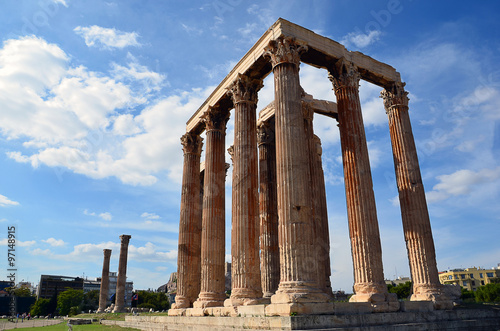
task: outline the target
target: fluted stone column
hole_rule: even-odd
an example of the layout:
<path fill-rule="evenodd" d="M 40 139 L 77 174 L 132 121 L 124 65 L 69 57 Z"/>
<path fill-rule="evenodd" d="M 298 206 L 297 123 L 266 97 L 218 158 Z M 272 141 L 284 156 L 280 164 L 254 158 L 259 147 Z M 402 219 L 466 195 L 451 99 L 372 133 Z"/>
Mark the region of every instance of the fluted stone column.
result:
<path fill-rule="evenodd" d="M 333 84 L 337 102 L 339 127 L 340 131 L 347 205 L 349 227 L 354 274 L 354 295 L 350 298 L 350 302 L 371 302 L 376 311 L 384 311 L 398 309 L 397 299 L 394 294 L 389 295 L 384 280 L 381 246 L 370 165 L 359 96 L 359 86 L 360 74 L 353 64 L 341 58 L 337 63 L 334 72 L 330 72 L 329 77 Z"/>
<path fill-rule="evenodd" d="M 200 308 L 219 306 L 223 306 L 225 298 L 225 277 L 224 270 L 225 248 L 225 137 L 226 123 L 229 117 L 229 112 L 222 110 L 218 107 L 211 107 L 203 116 L 206 132 L 205 172 L 203 205 L 201 251 L 201 289 L 197 300 L 193 303 L 193 307 Z"/>
<path fill-rule="evenodd" d="M 331 276 L 330 253 L 330 242 L 328 218 L 325 180 L 322 165 L 322 152 L 321 141 L 319 137 L 314 134 L 311 147 L 312 151 L 311 155 L 312 173 L 311 171 L 312 178 L 313 196 L 316 221 L 315 228 L 315 237 L 317 241 L 318 263 L 319 266 L 318 271 L 320 279 L 319 284 L 320 288 L 329 296 L 333 296 L 330 277 Z"/>
<path fill-rule="evenodd" d="M 261 280 L 263 295 L 264 298 L 269 298 L 275 293 L 278 288 L 280 277 L 280 269 L 278 239 L 278 217 L 276 175 L 276 161 L 275 132 L 274 127 L 275 125 L 274 118 L 266 122 L 262 123 L 258 129 L 259 169 L 260 188 L 259 193 L 260 225 L 261 274 Z"/>
<path fill-rule="evenodd" d="M 104 258 L 103 261 L 103 266 L 101 280 L 99 300 L 99 307 L 96 313 L 103 313 L 106 308 L 109 289 L 109 271 L 111 251 L 110 249 L 103 249 Z"/>
<path fill-rule="evenodd" d="M 453 307 L 452 301 L 443 293 L 443 287 L 440 283 L 438 274 L 434 244 L 423 184 L 408 111 L 408 93 L 404 89 L 405 84 L 397 82 L 380 93 L 384 101 L 384 105 L 389 118 L 389 125 L 400 204 L 404 232 L 408 255 L 413 288 L 411 300 L 418 301 L 423 300 L 434 301 L 435 308 L 442 309 L 448 309 Z"/>
<path fill-rule="evenodd" d="M 260 274 L 259 243 L 259 234 L 260 230 L 259 221 L 258 190 L 258 168 L 256 114 L 257 92 L 262 86 L 262 80 L 251 80 L 248 76 L 240 74 L 228 91 L 232 99 L 234 107 L 234 135 L 233 156 L 232 205 L 232 222 L 231 243 L 232 265 L 232 286 L 230 298 L 225 301 L 225 306 L 249 305 L 262 303 L 262 294 Z"/>
<path fill-rule="evenodd" d="M 117 280 L 117 284 L 115 298 L 115 306 L 112 312 L 123 312 L 125 303 L 125 293 L 126 277 L 127 263 L 128 249 L 129 241 L 132 237 L 129 235 L 121 235 L 120 237 L 121 243 L 119 260 L 119 264 Z"/>
<path fill-rule="evenodd" d="M 305 134 L 309 147 L 310 184 L 312 189 L 311 198 L 313 209 L 312 215 L 315 244 L 316 266 L 318 283 L 318 287 L 324 291 L 328 295 L 333 296 L 330 280 L 331 271 L 330 266 L 330 247 L 328 219 L 327 213 L 326 192 L 321 157 L 321 144 L 318 137 L 314 135 L 313 124 L 314 112 L 308 101 L 303 100 L 302 103 L 305 125 Z"/>
<path fill-rule="evenodd" d="M 312 303 L 326 302 L 329 298 L 318 287 L 317 273 L 315 268 L 311 268 L 311 261 L 316 262 L 312 215 L 311 189 L 309 184 L 310 176 L 308 143 L 305 134 L 304 122 L 301 103 L 301 89 L 299 79 L 300 52 L 306 48 L 297 44 L 292 38 L 281 38 L 271 41 L 266 50 L 265 56 L 269 57 L 273 68 L 275 92 L 276 149 L 278 195 L 279 235 L 280 261 L 280 282 L 278 290 L 270 299 L 273 304 L 293 304 L 305 302 Z"/>
<path fill-rule="evenodd" d="M 198 198 L 200 194 L 200 157 L 202 149 L 202 138 L 197 135 L 186 133 L 181 139 L 184 155 L 184 160 L 182 186 L 179 229 L 177 287 L 177 291 L 175 302 L 171 307 L 175 309 L 182 308 L 189 308 L 197 298 L 200 291 L 201 267 L 201 233 L 202 229 L 201 220 L 201 204 Z"/>

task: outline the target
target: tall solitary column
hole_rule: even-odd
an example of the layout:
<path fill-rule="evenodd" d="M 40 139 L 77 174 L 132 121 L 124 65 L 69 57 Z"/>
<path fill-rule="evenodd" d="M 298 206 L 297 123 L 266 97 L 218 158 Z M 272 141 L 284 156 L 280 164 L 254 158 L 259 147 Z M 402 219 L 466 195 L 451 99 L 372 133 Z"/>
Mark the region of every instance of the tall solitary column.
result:
<path fill-rule="evenodd" d="M 119 264 L 117 280 L 117 284 L 115 298 L 115 306 L 113 312 L 124 312 L 125 298 L 126 272 L 127 268 L 128 245 L 131 237 L 130 235 L 121 235 L 120 237 L 121 243 L 119 260 Z"/>
<path fill-rule="evenodd" d="M 225 252 L 225 138 L 226 125 L 230 112 L 221 110 L 217 107 L 211 107 L 202 117 L 205 124 L 206 135 L 205 169 L 202 224 L 201 253 L 201 289 L 197 300 L 193 303 L 193 307 L 200 308 L 219 306 L 223 306 L 225 298 L 225 272 L 224 268 Z"/>
<path fill-rule="evenodd" d="M 384 280 L 381 246 L 370 165 L 359 96 L 359 85 L 360 75 L 354 65 L 344 59 L 340 59 L 336 65 L 335 72 L 330 72 L 329 77 L 333 84 L 337 100 L 339 128 L 340 132 L 349 227 L 354 274 L 354 295 L 350 298 L 350 302 L 371 302 L 375 310 L 381 311 L 394 310 L 399 307 L 395 295 L 389 295 Z"/>
<path fill-rule="evenodd" d="M 202 147 L 202 138 L 197 135 L 186 133 L 181 139 L 184 155 L 184 160 L 182 186 L 180 214 L 178 254 L 177 291 L 175 302 L 171 307 L 175 309 L 180 308 L 189 308 L 197 298 L 200 291 L 201 267 L 201 233 L 202 229 L 201 214 L 202 210 L 199 198 L 201 188 L 200 177 L 200 158 Z"/>
<path fill-rule="evenodd" d="M 408 255 L 413 288 L 411 299 L 416 301 L 423 300 L 433 301 L 436 309 L 448 309 L 453 307 L 452 301 L 442 292 L 443 287 L 439 281 L 434 244 L 423 184 L 408 111 L 408 93 L 404 89 L 404 83 L 398 82 L 381 92 L 385 108 L 389 118 L 389 125 L 400 204 L 404 232 Z"/>
<path fill-rule="evenodd" d="M 258 129 L 259 169 L 260 188 L 259 193 L 260 225 L 261 274 L 262 289 L 264 298 L 269 298 L 275 293 L 278 288 L 280 277 L 280 269 L 278 239 L 278 217 L 277 198 L 276 175 L 276 153 L 275 142 L 274 117 L 267 122 L 262 123 Z"/>
<path fill-rule="evenodd" d="M 250 79 L 247 75 L 240 74 L 227 92 L 232 98 L 234 109 L 234 130 L 233 161 L 232 202 L 232 222 L 231 243 L 232 265 L 232 282 L 231 297 L 225 301 L 225 306 L 251 305 L 261 303 L 262 294 L 260 274 L 259 243 L 259 234 L 260 230 L 259 221 L 258 190 L 258 168 L 256 114 L 257 92 L 262 86 L 262 81 Z"/>
<path fill-rule="evenodd" d="M 103 261 L 103 266 L 101 280 L 99 300 L 99 307 L 97 313 L 103 313 L 106 309 L 109 287 L 109 271 L 111 251 L 110 249 L 103 249 L 104 258 Z"/>
<path fill-rule="evenodd" d="M 315 253 L 315 240 L 313 236 L 312 204 L 311 197 L 309 158 L 309 150 L 305 132 L 301 101 L 301 89 L 299 79 L 300 52 L 306 48 L 299 45 L 291 38 L 281 38 L 271 41 L 266 50 L 265 56 L 269 57 L 273 67 L 275 95 L 276 147 L 278 209 L 279 223 L 280 273 L 281 278 L 278 290 L 271 298 L 272 304 L 317 303 L 328 301 L 328 296 L 319 289 L 316 269 L 317 257 Z"/>

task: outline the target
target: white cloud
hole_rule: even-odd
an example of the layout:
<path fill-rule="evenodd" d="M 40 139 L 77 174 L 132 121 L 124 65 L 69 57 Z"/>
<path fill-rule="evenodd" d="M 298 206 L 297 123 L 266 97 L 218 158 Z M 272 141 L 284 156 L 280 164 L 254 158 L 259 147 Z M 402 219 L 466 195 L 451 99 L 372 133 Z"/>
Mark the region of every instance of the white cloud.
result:
<path fill-rule="evenodd" d="M 500 178 L 500 167 L 492 169 L 483 169 L 478 171 L 474 171 L 466 169 L 459 170 L 451 174 L 438 176 L 439 183 L 434 186 L 432 191 L 427 193 L 427 198 L 431 203 L 447 199 L 452 196 L 457 196 L 470 194 L 480 186 L 486 184 L 496 184 Z"/>
<path fill-rule="evenodd" d="M 363 48 L 368 46 L 374 43 L 379 40 L 382 34 L 380 30 L 373 30 L 368 33 L 364 33 L 360 31 L 353 32 L 349 33 L 341 39 L 340 43 L 344 45 L 348 48 L 354 46 L 358 48 Z"/>
<path fill-rule="evenodd" d="M 136 32 L 125 32 L 118 30 L 114 28 L 105 28 L 94 25 L 89 27 L 85 27 L 79 26 L 74 29 L 74 31 L 85 39 L 86 45 L 90 47 L 93 46 L 98 47 L 105 49 L 119 48 L 121 49 L 130 46 L 138 47 L 142 45 L 137 41 L 138 35 Z"/>
<path fill-rule="evenodd" d="M 37 242 L 33 240 L 31 241 L 22 241 L 16 240 L 16 245 L 20 247 L 29 247 L 35 244 Z M 0 240 L 0 245 L 2 245 L 6 246 L 8 243 L 8 238 L 4 238 Z"/>
<path fill-rule="evenodd" d="M 120 251 L 120 243 L 116 242 L 103 242 L 105 243 L 94 244 L 90 243 L 74 245 L 73 251 L 67 254 L 51 254 L 53 258 L 70 261 L 78 260 L 84 262 L 91 262 L 102 258 L 102 253 L 103 249 L 111 249 L 118 252 Z M 128 257 L 129 261 L 152 262 L 175 262 L 177 255 L 177 250 L 164 251 L 160 251 L 155 245 L 148 241 L 144 246 L 129 245 L 128 250 Z M 32 254 L 36 251 L 37 254 L 43 254 L 48 255 L 50 251 L 47 250 L 35 249 Z"/>
<path fill-rule="evenodd" d="M 95 212 L 89 212 L 86 208 L 83 213 L 86 215 L 91 216 L 96 216 Z"/>
<path fill-rule="evenodd" d="M 141 217 L 146 219 L 149 220 L 159 219 L 161 217 L 153 213 L 149 213 L 145 212 L 142 214 L 141 213 Z"/>
<path fill-rule="evenodd" d="M 42 240 L 42 242 L 44 242 L 54 247 L 57 247 L 64 246 L 66 243 L 61 239 L 58 240 L 54 238 L 49 238 L 46 240 Z"/>
<path fill-rule="evenodd" d="M 169 178 L 179 183 L 182 173 L 182 154 L 179 138 L 184 132 L 185 123 L 204 100 L 212 88 L 178 91 L 174 94 L 154 101 L 148 106 L 132 113 L 123 109 L 149 103 L 147 96 L 158 92 L 164 82 L 164 76 L 151 71 L 137 63 L 136 59 L 129 55 L 127 67 L 115 64 L 111 72 L 112 77 L 90 71 L 84 67 L 71 68 L 68 56 L 58 47 L 38 38 L 29 37 L 16 40 L 8 40 L 0 50 L 0 109 L 1 117 L 0 130 L 7 139 L 20 139 L 25 150 L 6 151 L 7 156 L 18 162 L 29 163 L 34 167 L 44 165 L 55 168 L 58 177 L 65 171 L 70 171 L 97 179 L 113 176 L 127 184 L 138 185 L 150 185 L 155 183 L 160 172 L 166 173 Z"/>
<path fill-rule="evenodd" d="M 16 206 L 19 205 L 19 202 L 13 201 L 8 198 L 5 196 L 0 194 L 0 207 L 12 206 Z"/>
<path fill-rule="evenodd" d="M 91 212 L 86 209 L 85 209 L 83 213 L 85 215 L 89 216 L 98 217 L 106 221 L 111 221 L 113 217 L 111 213 L 109 212 L 103 212 L 98 214 L 94 212 Z"/>
<path fill-rule="evenodd" d="M 106 212 L 99 214 L 99 217 L 103 219 L 103 220 L 110 221 L 112 220 L 112 216 L 111 213 L 107 212 Z"/>
<path fill-rule="evenodd" d="M 66 1 L 67 0 L 53 0 L 54 3 L 58 4 L 62 4 L 63 6 L 68 7 L 68 5 Z"/>

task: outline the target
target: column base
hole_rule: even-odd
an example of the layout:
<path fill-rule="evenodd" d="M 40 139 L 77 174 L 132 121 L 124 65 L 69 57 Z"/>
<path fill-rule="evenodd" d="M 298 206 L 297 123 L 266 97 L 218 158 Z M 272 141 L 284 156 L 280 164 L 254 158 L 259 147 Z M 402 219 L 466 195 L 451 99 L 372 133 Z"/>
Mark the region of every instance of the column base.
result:
<path fill-rule="evenodd" d="M 200 292 L 198 299 L 194 302 L 193 303 L 193 308 L 198 308 L 219 307 L 223 307 L 226 297 L 225 293 L 206 292 L 202 292 L 201 294 Z"/>
<path fill-rule="evenodd" d="M 254 305 L 261 305 L 268 304 L 271 302 L 270 298 L 244 298 L 233 297 L 229 298 L 224 301 L 224 306 L 227 307 L 247 306 Z"/>
<path fill-rule="evenodd" d="M 100 308 L 95 312 L 98 313 L 104 313 L 105 311 L 105 310 Z"/>
<path fill-rule="evenodd" d="M 371 292 L 363 292 L 365 291 L 357 292 L 349 299 L 349 302 L 365 302 L 370 303 L 373 308 L 373 312 L 390 312 L 397 311 L 401 308 L 399 302 L 395 293 L 388 293 L 386 288 L 384 292 L 379 286 L 374 285 L 370 285 L 366 287 L 375 291 Z M 357 287 L 358 289 L 362 286 L 358 285 Z M 375 290 L 379 290 L 376 293 Z"/>
<path fill-rule="evenodd" d="M 224 301 L 224 307 L 239 306 L 253 305 L 262 304 L 270 304 L 270 298 L 262 298 L 262 293 L 263 292 L 245 288 L 233 288 L 231 292 L 230 298 Z"/>
<path fill-rule="evenodd" d="M 263 292 L 263 298 L 269 298 L 269 300 L 272 296 L 273 294 L 274 296 L 275 292 Z"/>
<path fill-rule="evenodd" d="M 414 286 L 414 292 L 409 299 L 412 301 L 432 301 L 435 309 L 438 310 L 445 310 L 453 308 L 453 300 L 445 293 L 443 287 L 439 288 L 427 286 Z"/>
<path fill-rule="evenodd" d="M 125 308 L 123 307 L 118 307 L 114 306 L 116 307 L 112 310 L 112 313 L 121 313 L 125 312 Z"/>
<path fill-rule="evenodd" d="M 189 299 L 183 296 L 176 295 L 175 299 L 175 303 L 172 304 L 172 309 L 178 309 L 185 308 L 189 308 L 191 304 Z"/>
<path fill-rule="evenodd" d="M 278 289 L 275 294 L 271 298 L 271 303 L 274 304 L 297 303 L 323 303 L 331 301 L 331 297 L 316 287 L 314 283 L 300 282 L 281 282 Z"/>

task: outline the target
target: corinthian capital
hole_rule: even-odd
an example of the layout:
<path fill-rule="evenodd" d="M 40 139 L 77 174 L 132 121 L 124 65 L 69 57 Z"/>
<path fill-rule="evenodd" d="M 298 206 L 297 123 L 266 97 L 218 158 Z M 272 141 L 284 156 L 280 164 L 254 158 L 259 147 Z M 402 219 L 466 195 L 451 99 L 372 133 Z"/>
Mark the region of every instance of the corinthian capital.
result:
<path fill-rule="evenodd" d="M 334 87 L 335 92 L 336 90 L 347 87 L 352 87 L 358 89 L 359 85 L 360 76 L 359 72 L 353 63 L 349 61 L 344 58 L 340 58 L 335 65 L 334 70 L 330 71 L 328 76 Z"/>
<path fill-rule="evenodd" d="M 226 129 L 226 124 L 229 118 L 229 111 L 222 111 L 219 106 L 212 106 L 200 117 L 205 124 L 205 128 L 207 132 L 212 131 L 220 131 L 224 133 Z"/>
<path fill-rule="evenodd" d="M 183 147 L 183 150 L 184 154 L 194 154 L 201 155 L 201 153 L 203 142 L 202 144 L 203 139 L 199 136 L 188 132 L 181 137 L 181 143 Z"/>
<path fill-rule="evenodd" d="M 233 165 L 234 163 L 234 145 L 231 145 L 227 150 L 229 155 L 230 155 L 231 161 Z"/>
<path fill-rule="evenodd" d="M 300 64 L 300 53 L 307 50 L 307 46 L 297 43 L 294 38 L 288 37 L 279 37 L 278 39 L 270 41 L 269 45 L 265 48 L 264 57 L 269 57 L 273 68 L 279 64 L 284 63 L 291 63 L 297 66 Z"/>
<path fill-rule="evenodd" d="M 395 82 L 391 87 L 384 89 L 381 93 L 380 97 L 383 98 L 384 105 L 387 114 L 391 114 L 390 113 L 394 107 L 399 106 L 403 107 L 408 110 L 408 104 L 409 100 L 407 91 L 405 91 L 404 87 L 407 83 L 399 82 Z"/>
<path fill-rule="evenodd" d="M 231 96 L 234 104 L 242 102 L 248 102 L 257 103 L 258 97 L 258 91 L 262 88 L 263 84 L 262 80 L 252 79 L 246 75 L 238 74 L 238 77 L 228 89 L 227 94 Z"/>
<path fill-rule="evenodd" d="M 273 119 L 271 124 L 270 121 L 264 122 L 259 125 L 257 131 L 257 135 L 258 145 L 274 143 L 275 139 L 274 125 L 274 121 Z"/>

